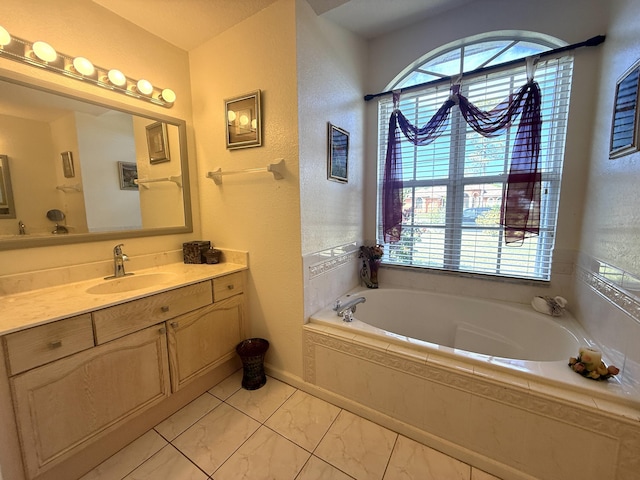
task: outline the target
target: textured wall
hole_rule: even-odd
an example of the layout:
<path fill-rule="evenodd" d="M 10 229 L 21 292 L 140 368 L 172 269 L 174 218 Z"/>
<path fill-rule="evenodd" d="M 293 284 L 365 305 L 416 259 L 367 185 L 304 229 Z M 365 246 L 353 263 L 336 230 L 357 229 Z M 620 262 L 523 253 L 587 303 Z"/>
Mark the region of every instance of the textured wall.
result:
<path fill-rule="evenodd" d="M 640 7 L 640 0 L 620 0 L 613 3 L 612 20 L 607 33 L 600 77 L 600 85 L 596 97 L 598 102 L 591 146 L 590 171 L 584 213 L 584 221 L 581 250 L 596 258 L 603 260 L 637 276 L 640 274 L 640 200 L 638 183 L 640 179 L 640 153 L 634 153 L 611 161 L 608 156 L 615 87 L 619 77 L 640 58 L 640 39 L 638 35 L 637 11 Z"/>
<path fill-rule="evenodd" d="M 272 344 L 266 360 L 274 366 L 299 375 L 301 368 L 300 326 L 303 313 L 300 246 L 300 205 L 298 163 L 295 16 L 295 3 L 290 0 L 280 0 L 190 52 L 191 70 L 199 168 L 198 177 L 201 187 L 203 238 L 210 240 L 217 246 L 248 251 L 250 267 L 248 292 L 250 302 L 249 317 L 252 335 L 267 338 Z M 226 150 L 224 100 L 259 89 L 262 94 L 263 146 L 236 150 Z M 277 180 L 267 173 L 223 177 L 223 184 L 219 187 L 205 177 L 207 171 L 262 168 L 280 158 L 286 161 L 285 179 Z"/>

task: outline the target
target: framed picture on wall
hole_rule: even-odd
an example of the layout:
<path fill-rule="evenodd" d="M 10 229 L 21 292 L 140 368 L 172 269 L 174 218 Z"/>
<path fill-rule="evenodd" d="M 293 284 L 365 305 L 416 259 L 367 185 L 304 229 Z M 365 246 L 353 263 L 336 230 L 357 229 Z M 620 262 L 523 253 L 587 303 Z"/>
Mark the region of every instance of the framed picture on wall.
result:
<path fill-rule="evenodd" d="M 138 184 L 134 181 L 138 179 L 137 164 L 132 162 L 124 162 L 118 161 L 118 167 L 120 186 L 120 190 L 138 190 Z"/>
<path fill-rule="evenodd" d="M 233 98 L 225 100 L 226 138 L 226 145 L 227 149 L 238 149 L 250 147 L 257 147 L 262 145 L 261 99 L 261 94 L 259 90 Z"/>
<path fill-rule="evenodd" d="M 66 151 L 61 153 L 62 164 L 63 168 L 63 173 L 65 178 L 73 178 L 75 175 L 73 160 L 72 151 Z"/>
<path fill-rule="evenodd" d="M 640 84 L 640 59 L 622 75 L 616 84 L 613 115 L 611 131 L 610 150 L 609 157 L 614 158 L 620 157 L 639 150 L 638 139 L 638 126 L 640 118 L 638 104 L 638 99 Z"/>
<path fill-rule="evenodd" d="M 151 164 L 156 164 L 170 161 L 169 145 L 168 141 L 166 124 L 161 122 L 156 122 L 146 126 L 147 141 L 149 158 Z"/>
<path fill-rule="evenodd" d="M 348 183 L 348 161 L 349 139 L 349 133 L 345 130 L 329 123 L 328 126 L 328 146 L 327 173 L 328 179 L 343 183 Z"/>

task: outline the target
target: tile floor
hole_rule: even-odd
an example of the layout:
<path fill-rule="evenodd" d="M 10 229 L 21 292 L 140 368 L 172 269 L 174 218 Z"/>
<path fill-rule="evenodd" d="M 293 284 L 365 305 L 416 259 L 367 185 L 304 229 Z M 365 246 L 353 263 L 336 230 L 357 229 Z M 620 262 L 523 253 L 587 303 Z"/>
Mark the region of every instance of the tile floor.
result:
<path fill-rule="evenodd" d="M 81 480 L 260 480 L 265 479 L 288 480 L 397 480 L 500 480 L 495 477 L 270 377 L 264 387 L 251 392 L 240 388 L 242 374 L 241 370 L 226 379 L 142 436 L 84 476 Z"/>

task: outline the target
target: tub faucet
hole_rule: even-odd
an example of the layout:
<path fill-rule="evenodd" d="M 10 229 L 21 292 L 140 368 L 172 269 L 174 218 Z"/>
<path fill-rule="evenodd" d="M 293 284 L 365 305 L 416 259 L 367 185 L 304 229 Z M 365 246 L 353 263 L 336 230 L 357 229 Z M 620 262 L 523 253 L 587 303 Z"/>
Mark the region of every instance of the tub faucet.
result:
<path fill-rule="evenodd" d="M 20 219 L 18 223 L 19 231 L 19 235 L 25 235 L 26 233 L 25 227 L 26 227 L 24 223 L 23 223 Z"/>
<path fill-rule="evenodd" d="M 125 272 L 124 261 L 127 261 L 128 259 L 127 255 L 122 252 L 122 248 L 124 244 L 119 244 L 114 247 L 113 251 L 114 259 L 114 277 L 117 278 L 127 275 Z"/>
<path fill-rule="evenodd" d="M 344 322 L 351 322 L 353 319 L 353 313 L 355 313 L 356 307 L 358 304 L 366 302 L 366 297 L 356 297 L 345 302 L 344 304 L 336 305 L 336 311 L 338 316 L 342 317 Z"/>

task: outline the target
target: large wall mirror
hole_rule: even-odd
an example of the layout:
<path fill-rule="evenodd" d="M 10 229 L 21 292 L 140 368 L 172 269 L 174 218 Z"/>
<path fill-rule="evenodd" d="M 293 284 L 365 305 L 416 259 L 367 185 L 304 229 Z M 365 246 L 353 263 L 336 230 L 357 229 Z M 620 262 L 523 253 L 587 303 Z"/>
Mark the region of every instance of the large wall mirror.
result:
<path fill-rule="evenodd" d="M 123 238 L 192 232 L 185 122 L 166 116 L 148 117 L 89 102 L 0 78 L 0 157 L 2 161 L 3 184 L 12 186 L 13 200 L 10 215 L 0 215 L 0 250 Z M 2 196 L 8 198 L 6 187 Z"/>

